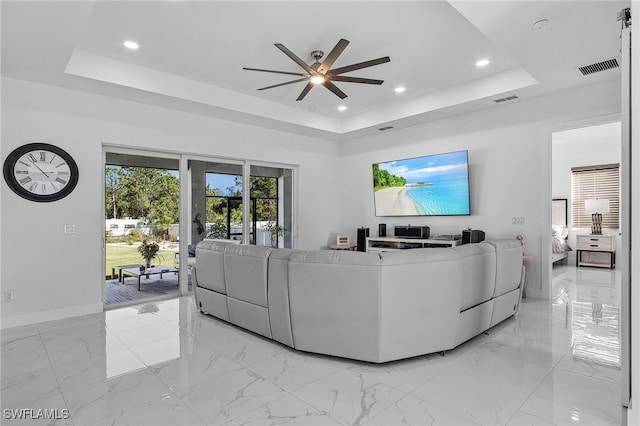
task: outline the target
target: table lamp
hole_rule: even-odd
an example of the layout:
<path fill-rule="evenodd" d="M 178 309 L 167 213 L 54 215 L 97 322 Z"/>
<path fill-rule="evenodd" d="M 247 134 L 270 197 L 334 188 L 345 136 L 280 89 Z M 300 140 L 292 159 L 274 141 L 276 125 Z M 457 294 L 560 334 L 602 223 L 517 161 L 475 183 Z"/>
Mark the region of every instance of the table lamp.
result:
<path fill-rule="evenodd" d="M 608 213 L 610 208 L 610 203 L 608 199 L 587 199 L 585 202 L 585 212 L 592 214 L 592 218 L 591 235 L 602 235 L 602 213 Z"/>

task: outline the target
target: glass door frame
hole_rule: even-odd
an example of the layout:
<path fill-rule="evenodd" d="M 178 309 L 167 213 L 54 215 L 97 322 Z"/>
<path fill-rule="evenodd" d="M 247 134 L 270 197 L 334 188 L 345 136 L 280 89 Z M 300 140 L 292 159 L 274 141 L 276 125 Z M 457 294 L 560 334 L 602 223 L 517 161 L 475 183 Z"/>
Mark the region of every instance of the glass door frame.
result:
<path fill-rule="evenodd" d="M 180 177 L 180 188 L 181 194 L 188 194 L 180 197 L 180 203 L 179 252 L 187 253 L 191 238 L 192 197 L 191 186 L 192 177 L 189 168 L 189 161 L 215 162 L 242 165 L 242 189 L 243 227 L 242 244 L 249 244 L 251 236 L 251 190 L 251 166 L 259 166 L 286 169 L 291 171 L 291 192 L 290 196 L 291 222 L 292 226 L 288 230 L 291 248 L 296 248 L 297 234 L 295 225 L 298 212 L 298 166 L 294 164 L 264 162 L 203 155 L 184 154 L 180 156 Z M 188 261 L 187 256 L 179 256 L 180 283 L 185 282 L 185 289 L 180 288 L 180 295 L 188 294 L 187 280 L 188 276 Z M 282 197 L 282 203 L 287 202 L 286 197 Z"/>
<path fill-rule="evenodd" d="M 180 187 L 179 202 L 179 222 L 182 223 L 182 213 L 181 208 L 183 200 L 182 191 L 183 180 L 184 176 L 181 170 L 181 158 L 180 154 L 157 150 L 122 146 L 102 143 L 102 161 L 103 167 L 101 187 L 102 200 L 105 200 L 106 189 L 105 184 L 106 177 L 105 173 L 107 161 L 107 153 L 166 159 L 178 161 L 179 167 L 179 183 Z M 106 211 L 104 208 L 101 217 L 102 252 L 101 271 L 102 280 L 101 281 L 101 293 L 103 308 L 107 308 L 106 299 L 106 282 L 104 278 L 106 275 L 106 267 L 105 263 L 106 253 L 106 237 L 105 233 Z M 188 293 L 188 275 L 180 272 L 178 281 L 179 285 L 179 293 L 181 296 Z"/>

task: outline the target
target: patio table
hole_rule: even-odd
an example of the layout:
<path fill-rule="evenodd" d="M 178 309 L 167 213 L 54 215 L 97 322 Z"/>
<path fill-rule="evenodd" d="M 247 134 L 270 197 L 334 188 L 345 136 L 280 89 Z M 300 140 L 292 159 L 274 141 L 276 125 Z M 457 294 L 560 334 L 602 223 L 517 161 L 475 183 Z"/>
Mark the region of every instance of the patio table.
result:
<path fill-rule="evenodd" d="M 140 265 L 136 265 L 136 267 L 124 267 L 121 269 L 122 279 L 123 284 L 125 276 L 137 277 L 138 291 L 142 290 L 141 289 L 141 276 L 146 276 L 148 279 L 150 275 L 154 275 L 159 274 L 161 279 L 164 273 L 172 272 L 177 273 L 178 271 L 177 269 L 166 266 L 160 265 L 155 266 L 141 270 Z"/>

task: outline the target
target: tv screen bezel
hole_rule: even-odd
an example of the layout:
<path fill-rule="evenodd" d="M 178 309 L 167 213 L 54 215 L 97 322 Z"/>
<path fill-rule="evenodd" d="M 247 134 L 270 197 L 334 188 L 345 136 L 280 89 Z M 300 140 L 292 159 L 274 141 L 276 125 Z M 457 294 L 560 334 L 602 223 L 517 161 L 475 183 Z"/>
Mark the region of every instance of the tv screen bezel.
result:
<path fill-rule="evenodd" d="M 471 186 L 470 177 L 469 154 L 469 150 L 465 150 L 449 151 L 440 153 L 423 155 L 419 156 L 402 158 L 402 159 L 384 161 L 372 163 L 370 172 L 371 174 L 371 187 L 372 191 L 375 217 L 440 217 L 463 216 L 471 216 Z M 436 214 L 419 214 L 402 215 L 378 214 L 378 206 L 375 197 L 375 186 L 373 172 L 374 165 L 379 165 L 385 163 L 408 161 L 409 160 L 426 159 L 430 157 L 436 157 L 449 154 L 461 153 L 462 152 L 466 153 L 466 167 L 467 181 L 468 213 Z"/>

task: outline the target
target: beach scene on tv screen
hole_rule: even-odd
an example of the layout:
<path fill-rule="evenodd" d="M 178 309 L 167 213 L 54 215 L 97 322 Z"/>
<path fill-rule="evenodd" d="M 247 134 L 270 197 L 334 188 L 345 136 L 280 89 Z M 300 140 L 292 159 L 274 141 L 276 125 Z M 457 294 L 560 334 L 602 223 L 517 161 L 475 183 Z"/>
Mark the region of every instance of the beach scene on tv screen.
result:
<path fill-rule="evenodd" d="M 458 215 L 470 215 L 467 151 L 455 152 L 373 164 L 373 179 L 376 216 Z"/>

